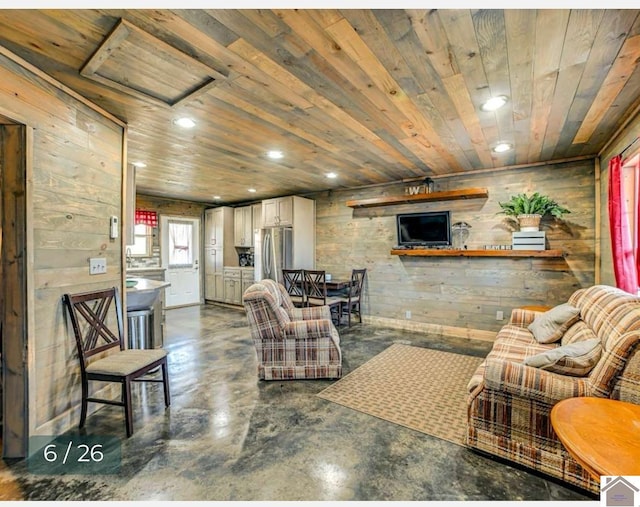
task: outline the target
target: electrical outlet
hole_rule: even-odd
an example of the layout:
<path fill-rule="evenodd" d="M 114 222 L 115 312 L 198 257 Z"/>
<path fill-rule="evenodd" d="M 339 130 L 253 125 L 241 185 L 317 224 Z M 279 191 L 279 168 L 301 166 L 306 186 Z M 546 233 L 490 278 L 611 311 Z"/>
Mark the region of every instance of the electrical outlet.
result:
<path fill-rule="evenodd" d="M 405 313 L 405 318 L 407 319 L 411 319 L 412 315 L 412 314 L 410 310 L 406 310 Z"/>
<path fill-rule="evenodd" d="M 498 310 L 497 312 L 496 310 L 496 320 L 500 321 L 504 319 L 504 316 L 503 311 Z"/>
<path fill-rule="evenodd" d="M 107 273 L 107 263 L 106 258 L 90 258 L 90 275 L 102 274 Z"/>

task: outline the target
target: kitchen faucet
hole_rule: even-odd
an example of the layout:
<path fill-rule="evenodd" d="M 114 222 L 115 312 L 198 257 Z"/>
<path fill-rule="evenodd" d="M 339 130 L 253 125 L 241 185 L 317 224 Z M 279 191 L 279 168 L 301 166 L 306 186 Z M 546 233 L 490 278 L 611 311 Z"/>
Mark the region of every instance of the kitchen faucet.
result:
<path fill-rule="evenodd" d="M 130 268 L 131 268 L 132 259 L 132 255 L 131 250 L 128 246 L 126 249 L 126 265 L 127 269 Z"/>

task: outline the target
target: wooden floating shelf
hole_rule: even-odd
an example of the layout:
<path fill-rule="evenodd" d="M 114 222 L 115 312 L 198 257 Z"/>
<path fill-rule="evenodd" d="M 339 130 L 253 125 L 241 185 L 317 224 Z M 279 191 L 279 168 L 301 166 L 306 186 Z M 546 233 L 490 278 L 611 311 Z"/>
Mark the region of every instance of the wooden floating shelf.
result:
<path fill-rule="evenodd" d="M 468 188 L 463 189 L 399 196 L 389 196 L 358 200 L 350 200 L 346 202 L 347 206 L 353 208 L 363 208 L 422 202 L 435 201 L 458 200 L 489 197 L 487 188 Z"/>
<path fill-rule="evenodd" d="M 555 249 L 551 250 L 470 250 L 448 249 L 392 249 L 390 255 L 409 256 L 440 257 L 504 257 L 521 258 L 526 257 L 549 258 L 560 258 L 564 257 L 562 250 Z"/>

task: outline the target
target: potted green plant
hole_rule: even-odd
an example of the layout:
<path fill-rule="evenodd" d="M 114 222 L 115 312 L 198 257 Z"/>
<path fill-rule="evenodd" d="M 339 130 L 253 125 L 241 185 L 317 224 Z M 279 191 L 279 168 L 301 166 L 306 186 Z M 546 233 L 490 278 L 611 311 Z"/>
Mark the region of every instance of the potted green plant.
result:
<path fill-rule="evenodd" d="M 508 202 L 499 202 L 501 209 L 500 213 L 517 218 L 521 231 L 535 231 L 539 230 L 539 224 L 542 217 L 546 215 L 550 215 L 559 219 L 564 214 L 570 213 L 570 210 L 560 205 L 554 200 L 547 196 L 536 192 L 529 196 L 523 193 L 512 196 Z"/>

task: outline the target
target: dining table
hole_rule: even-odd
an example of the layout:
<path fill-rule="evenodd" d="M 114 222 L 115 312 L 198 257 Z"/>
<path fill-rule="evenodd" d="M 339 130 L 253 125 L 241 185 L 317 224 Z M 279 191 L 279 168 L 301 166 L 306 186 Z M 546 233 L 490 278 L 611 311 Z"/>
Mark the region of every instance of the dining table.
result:
<path fill-rule="evenodd" d="M 347 280 L 333 279 L 329 280 L 325 280 L 327 291 L 338 291 L 343 290 L 347 288 L 351 285 L 351 280 Z"/>

